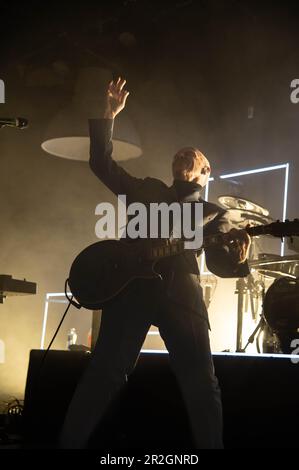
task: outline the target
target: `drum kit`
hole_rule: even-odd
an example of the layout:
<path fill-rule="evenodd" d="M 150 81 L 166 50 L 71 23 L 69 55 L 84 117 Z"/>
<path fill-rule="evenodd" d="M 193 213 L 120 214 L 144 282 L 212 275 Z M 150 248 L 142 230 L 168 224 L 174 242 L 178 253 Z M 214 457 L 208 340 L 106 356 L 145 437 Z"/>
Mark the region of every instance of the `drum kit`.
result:
<path fill-rule="evenodd" d="M 292 352 L 292 341 L 298 339 L 299 343 L 299 248 L 298 237 L 290 241 L 288 247 L 296 253 L 290 256 L 281 256 L 274 254 L 259 252 L 257 240 L 253 237 L 248 262 L 251 272 L 247 278 L 237 279 L 235 292 L 238 296 L 238 309 L 236 343 L 236 352 L 245 352 L 248 346 L 256 340 L 257 351 L 265 353 L 279 353 L 288 354 Z M 239 228 L 244 228 L 248 225 L 253 226 L 269 224 L 273 222 L 268 210 L 252 201 L 234 196 L 224 195 L 218 198 L 219 203 L 226 209 Z M 260 320 L 244 347 L 242 335 L 245 306 L 249 299 L 252 315 L 252 319 L 256 322 L 258 318 L 257 313 L 261 306 Z M 263 332 L 262 349 L 260 345 L 260 337 Z"/>

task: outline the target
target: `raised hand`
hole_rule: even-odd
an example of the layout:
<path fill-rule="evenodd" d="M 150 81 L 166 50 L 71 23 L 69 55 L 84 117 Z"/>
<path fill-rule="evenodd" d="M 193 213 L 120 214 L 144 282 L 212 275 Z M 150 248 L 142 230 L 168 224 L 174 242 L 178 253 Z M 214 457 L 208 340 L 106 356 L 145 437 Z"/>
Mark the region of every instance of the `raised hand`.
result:
<path fill-rule="evenodd" d="M 125 107 L 127 97 L 128 97 L 129 93 L 124 87 L 126 80 L 120 77 L 115 81 L 111 81 L 108 86 L 107 95 L 106 109 L 103 117 L 110 119 L 114 119 L 117 114 Z"/>

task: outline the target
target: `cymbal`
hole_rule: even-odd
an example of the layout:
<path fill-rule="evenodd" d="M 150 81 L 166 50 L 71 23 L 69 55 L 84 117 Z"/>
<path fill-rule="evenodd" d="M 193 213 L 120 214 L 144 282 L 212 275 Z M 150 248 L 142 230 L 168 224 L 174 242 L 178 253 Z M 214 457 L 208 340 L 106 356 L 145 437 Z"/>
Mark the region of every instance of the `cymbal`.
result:
<path fill-rule="evenodd" d="M 257 213 L 263 216 L 267 217 L 269 216 L 269 212 L 268 210 L 252 201 L 234 196 L 228 195 L 222 195 L 218 197 L 219 204 L 220 203 L 224 208 L 233 209 L 238 209 L 252 212 Z"/>
<path fill-rule="evenodd" d="M 236 208 L 227 210 L 230 220 L 236 224 L 240 228 L 245 228 L 248 224 L 252 226 L 265 225 L 269 224 L 274 221 L 271 217 L 267 216 L 254 212 Z"/>
<path fill-rule="evenodd" d="M 250 268 L 259 271 L 259 273 L 271 278 L 288 277 L 295 279 L 299 276 L 299 255 L 283 256 L 273 255 L 265 254 L 264 259 L 261 253 L 261 259 L 252 260 L 248 262 Z"/>

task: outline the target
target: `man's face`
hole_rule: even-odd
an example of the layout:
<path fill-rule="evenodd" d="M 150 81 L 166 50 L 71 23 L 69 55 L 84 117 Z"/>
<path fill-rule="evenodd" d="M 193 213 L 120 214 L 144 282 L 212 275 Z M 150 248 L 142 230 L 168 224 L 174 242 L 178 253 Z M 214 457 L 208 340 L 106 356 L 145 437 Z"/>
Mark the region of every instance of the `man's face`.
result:
<path fill-rule="evenodd" d="M 211 170 L 209 162 L 205 156 L 197 149 L 192 147 L 186 147 L 179 150 L 174 156 L 172 165 L 173 175 L 175 179 L 183 180 L 188 181 L 193 181 L 199 184 L 203 187 L 207 184 Z"/>

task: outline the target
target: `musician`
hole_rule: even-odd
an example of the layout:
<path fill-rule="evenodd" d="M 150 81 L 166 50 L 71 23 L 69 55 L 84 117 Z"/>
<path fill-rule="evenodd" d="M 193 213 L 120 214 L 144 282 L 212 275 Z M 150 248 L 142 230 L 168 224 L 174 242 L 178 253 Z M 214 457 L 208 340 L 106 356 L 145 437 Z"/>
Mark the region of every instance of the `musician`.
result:
<path fill-rule="evenodd" d="M 136 279 L 103 308 L 100 333 L 88 367 L 75 392 L 66 417 L 61 437 L 61 446 L 67 448 L 86 448 L 92 434 L 112 399 L 121 388 L 134 368 L 141 348 L 151 324 L 156 325 L 169 353 L 170 363 L 176 375 L 187 409 L 194 438 L 194 448 L 222 448 L 222 414 L 220 390 L 215 376 L 209 341 L 209 322 L 201 288 L 197 260 L 193 251 L 187 250 L 182 254 L 157 263 L 164 281 L 157 279 L 150 280 Z M 218 246 L 206 250 L 207 267 L 217 275 L 224 277 L 243 277 L 249 274 L 247 259 L 250 242 L 247 232 L 234 228 L 225 210 L 201 199 L 201 192 L 208 180 L 211 171 L 209 161 L 198 149 L 187 147 L 178 151 L 173 160 L 172 168 L 174 180 L 170 188 L 159 179 L 149 178 L 142 179 L 131 176 L 112 159 L 112 136 L 114 119 L 125 106 L 129 92 L 124 89 L 126 80 L 119 78 L 109 84 L 107 92 L 107 105 L 103 118 L 89 121 L 91 145 L 90 150 L 90 167 L 97 177 L 116 194 L 126 194 L 128 203 L 139 201 L 146 204 L 153 202 L 177 202 L 203 203 L 204 234 L 230 231 L 233 242 L 230 247 Z"/>

